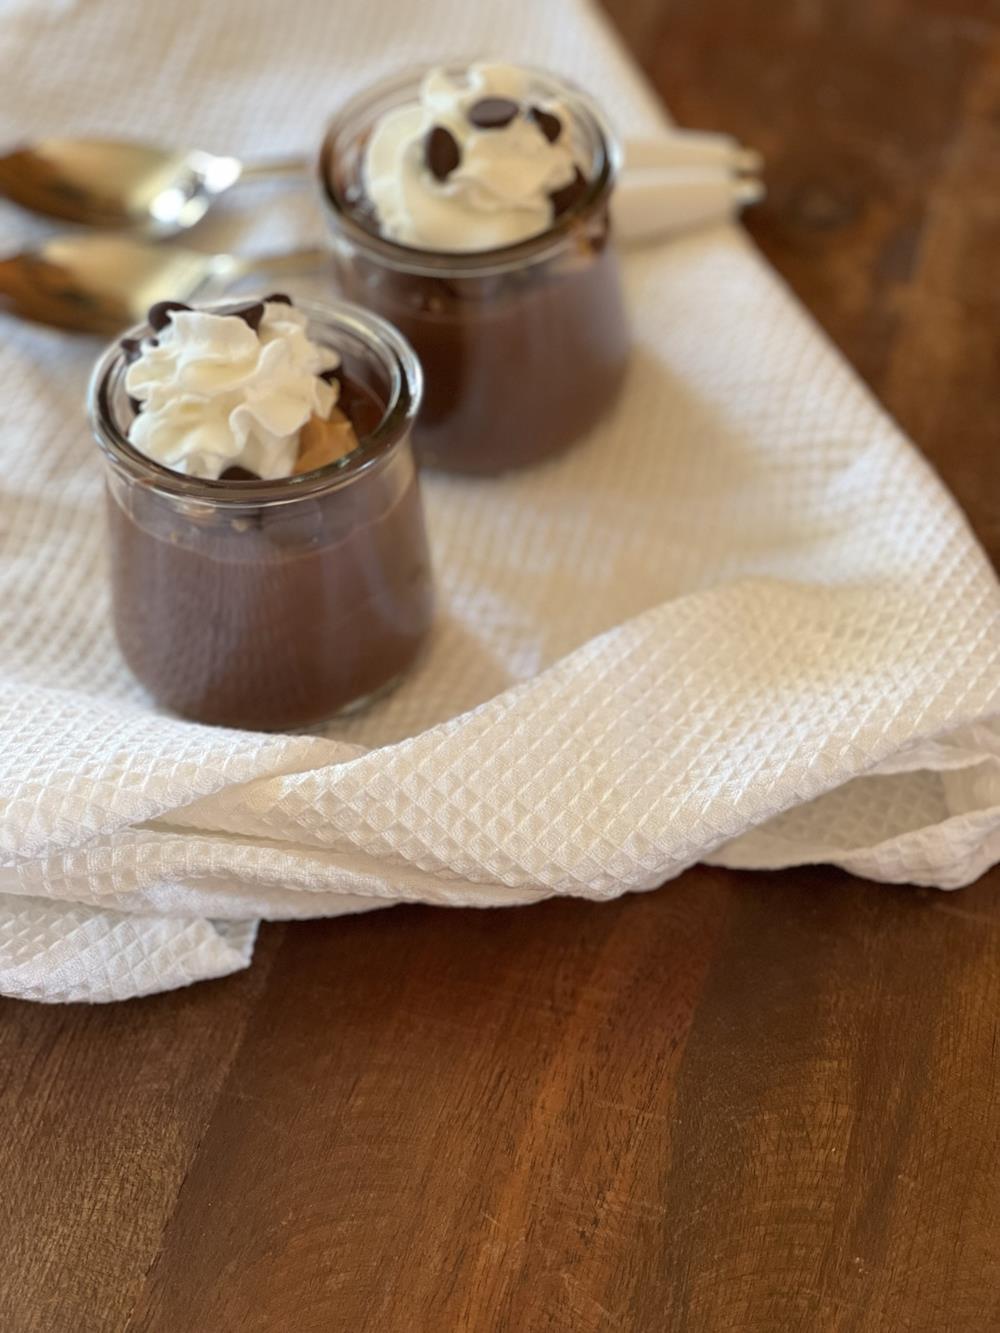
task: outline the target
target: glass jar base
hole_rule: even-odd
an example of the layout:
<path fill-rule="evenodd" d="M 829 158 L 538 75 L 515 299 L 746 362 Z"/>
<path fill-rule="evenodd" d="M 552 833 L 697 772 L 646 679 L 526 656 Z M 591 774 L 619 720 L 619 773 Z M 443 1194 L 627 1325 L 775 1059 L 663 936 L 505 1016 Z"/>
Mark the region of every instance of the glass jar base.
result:
<path fill-rule="evenodd" d="M 349 719 L 365 711 L 393 692 L 409 673 L 411 667 L 405 667 L 388 680 L 367 693 L 318 716 L 302 720 L 287 719 L 269 724 L 249 719 L 242 721 L 234 717 L 225 718 L 200 716 L 191 711 L 163 706 L 163 711 L 173 716 L 199 725 L 254 732 L 271 735 L 311 733 L 337 721 Z"/>
<path fill-rule="evenodd" d="M 395 691 L 409 673 L 410 667 L 400 671 L 394 676 L 368 693 L 339 708 L 324 721 L 328 723 L 336 721 L 349 719 L 365 711 Z M 321 723 L 313 725 L 324 725 Z"/>

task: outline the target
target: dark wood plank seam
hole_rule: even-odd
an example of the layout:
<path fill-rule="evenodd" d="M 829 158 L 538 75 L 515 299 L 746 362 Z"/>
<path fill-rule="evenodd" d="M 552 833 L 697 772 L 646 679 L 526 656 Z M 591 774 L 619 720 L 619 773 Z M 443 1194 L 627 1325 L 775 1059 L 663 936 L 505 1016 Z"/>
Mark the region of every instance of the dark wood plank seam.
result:
<path fill-rule="evenodd" d="M 179 1206 L 184 1189 L 195 1167 L 221 1101 L 226 1094 L 234 1067 L 248 1035 L 251 1022 L 267 995 L 267 982 L 283 942 L 286 926 L 271 925 L 272 930 L 280 931 L 282 937 L 265 958 L 257 962 L 255 950 L 249 966 L 258 970 L 258 988 L 254 999 L 244 1012 L 238 1039 L 233 1042 L 226 1060 L 223 1074 L 207 1115 L 203 1119 L 200 1131 L 190 1151 L 185 1169 L 175 1191 L 172 1206 L 164 1215 L 156 1248 L 135 1288 L 130 1308 L 119 1333 L 131 1333 L 134 1317 L 145 1293 L 150 1278 L 163 1256 L 163 1242 Z"/>

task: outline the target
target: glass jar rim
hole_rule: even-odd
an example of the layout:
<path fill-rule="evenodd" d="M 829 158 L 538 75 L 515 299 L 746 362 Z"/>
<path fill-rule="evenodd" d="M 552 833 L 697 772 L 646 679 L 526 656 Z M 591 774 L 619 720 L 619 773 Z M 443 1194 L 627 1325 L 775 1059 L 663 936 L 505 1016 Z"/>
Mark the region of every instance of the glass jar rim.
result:
<path fill-rule="evenodd" d="M 364 87 L 347 100 L 329 120 L 316 161 L 321 200 L 331 225 L 343 230 L 355 245 L 400 270 L 426 276 L 450 274 L 484 278 L 545 259 L 561 250 L 576 231 L 577 225 L 605 202 L 616 184 L 622 161 L 621 146 L 595 101 L 571 80 L 529 64 L 518 64 L 519 69 L 562 94 L 571 103 L 574 113 L 585 121 L 596 136 L 599 149 L 598 167 L 587 183 L 588 189 L 543 232 L 510 245 L 475 251 L 441 251 L 412 246 L 381 236 L 359 222 L 333 181 L 329 161 L 335 134 L 374 97 L 418 83 L 432 68 L 466 69 L 477 59 L 455 59 L 409 66 Z"/>
<path fill-rule="evenodd" d="M 125 363 L 124 339 L 145 337 L 152 331 L 147 321 L 126 330 L 107 346 L 92 370 L 87 396 L 88 417 L 96 440 L 112 465 L 151 490 L 177 498 L 206 501 L 222 507 L 243 506 L 258 508 L 285 504 L 340 488 L 376 467 L 407 434 L 416 418 L 423 392 L 423 375 L 418 358 L 406 339 L 390 322 L 347 301 L 323 302 L 295 297 L 294 305 L 312 321 L 323 322 L 356 338 L 378 357 L 389 376 L 388 401 L 378 424 L 350 454 L 310 472 L 271 480 L 223 481 L 185 475 L 169 469 L 135 449 L 119 426 L 110 399 L 112 379 Z M 247 296 L 202 303 L 199 310 L 222 314 L 247 306 Z"/>

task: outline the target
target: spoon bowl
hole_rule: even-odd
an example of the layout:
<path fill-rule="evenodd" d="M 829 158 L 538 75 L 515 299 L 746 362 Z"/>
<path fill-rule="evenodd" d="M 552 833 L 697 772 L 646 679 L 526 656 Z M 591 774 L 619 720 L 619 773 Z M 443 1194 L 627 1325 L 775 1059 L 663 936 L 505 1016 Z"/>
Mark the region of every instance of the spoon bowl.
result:
<path fill-rule="evenodd" d="M 241 257 L 225 254 L 211 254 L 177 246 L 163 247 L 129 237 L 97 235 L 59 236 L 31 249 L 0 259 L 0 308 L 32 321 L 70 330 L 111 336 L 144 318 L 149 306 L 161 300 L 215 299 L 246 277 L 257 274 L 299 273 L 322 266 L 328 256 L 322 250 L 305 250 L 275 255 Z"/>
<path fill-rule="evenodd" d="M 298 159 L 247 164 L 235 157 L 219 156 L 199 150 L 182 151 L 141 143 L 100 139 L 48 138 L 16 149 L 0 157 L 0 192 L 21 207 L 46 216 L 98 228 L 126 228 L 156 239 L 173 236 L 199 222 L 216 199 L 239 181 L 281 175 L 306 175 L 307 163 Z"/>

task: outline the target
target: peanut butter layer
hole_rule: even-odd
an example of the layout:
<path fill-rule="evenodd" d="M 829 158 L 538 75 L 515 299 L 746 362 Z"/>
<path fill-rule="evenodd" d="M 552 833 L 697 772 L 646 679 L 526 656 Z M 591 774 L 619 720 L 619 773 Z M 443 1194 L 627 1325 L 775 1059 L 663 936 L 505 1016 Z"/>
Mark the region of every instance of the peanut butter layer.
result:
<path fill-rule="evenodd" d="M 327 421 L 314 414 L 301 430 L 299 438 L 299 454 L 292 475 L 303 474 L 328 465 L 349 454 L 358 447 L 358 440 L 351 422 L 339 408 L 334 406 Z"/>

